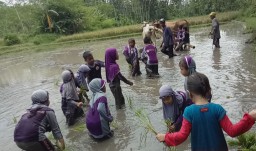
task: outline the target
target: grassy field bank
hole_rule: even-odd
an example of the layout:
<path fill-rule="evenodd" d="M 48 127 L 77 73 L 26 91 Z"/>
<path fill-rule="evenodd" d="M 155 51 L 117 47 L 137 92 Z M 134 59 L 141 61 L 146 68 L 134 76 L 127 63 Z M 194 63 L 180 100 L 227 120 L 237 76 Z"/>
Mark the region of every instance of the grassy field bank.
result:
<path fill-rule="evenodd" d="M 52 34 L 44 34 L 32 36 L 33 35 L 19 35 L 20 40 L 21 38 L 22 43 L 17 45 L 9 46 L 4 46 L 3 39 L 0 39 L 0 55 L 17 52 L 24 51 L 45 51 L 54 49 L 58 48 L 62 48 L 63 45 L 68 46 L 74 45 L 77 43 L 81 43 L 89 41 L 101 40 L 117 38 L 124 37 L 128 37 L 141 34 L 141 23 L 136 25 L 124 26 L 115 28 L 111 28 L 90 32 L 86 32 L 72 35 L 68 36 L 63 36 Z M 195 28 L 205 26 L 210 26 L 211 21 L 208 15 L 198 16 L 194 17 L 182 18 L 188 20 L 191 28 Z M 218 20 L 222 23 L 230 21 L 235 19 L 239 17 L 239 13 L 237 10 L 232 12 L 218 13 L 217 16 Z M 252 19 L 248 18 L 243 21 L 250 23 L 250 27 L 255 27 L 253 23 L 255 23 Z M 180 19 L 170 20 L 173 21 Z"/>
<path fill-rule="evenodd" d="M 71 35 L 69 36 L 64 36 L 57 39 L 58 42 L 64 41 L 68 41 L 84 39 L 91 39 L 95 38 L 106 37 L 110 36 L 127 34 L 136 33 L 141 33 L 141 24 L 136 25 L 126 26 L 121 27 L 105 29 L 97 31 L 83 33 Z M 201 25 L 199 26 L 206 25 L 207 25 L 212 22 L 211 21 L 208 15 L 204 15 L 204 16 L 191 17 L 187 18 L 182 18 L 188 20 L 189 24 L 190 22 L 191 27 L 195 27 Z M 238 17 L 239 13 L 240 12 L 228 12 L 224 13 L 219 13 L 218 16 L 218 20 L 221 22 L 225 22 L 230 21 Z M 178 20 L 180 19 L 175 19 Z M 174 20 L 169 20 L 172 21 Z"/>

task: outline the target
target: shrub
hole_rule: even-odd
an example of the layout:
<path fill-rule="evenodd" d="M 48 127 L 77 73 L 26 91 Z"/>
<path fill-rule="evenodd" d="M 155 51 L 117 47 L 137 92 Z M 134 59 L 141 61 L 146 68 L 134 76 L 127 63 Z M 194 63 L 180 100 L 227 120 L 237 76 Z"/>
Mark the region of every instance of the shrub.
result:
<path fill-rule="evenodd" d="M 4 44 L 7 46 L 15 45 L 16 44 L 20 44 L 21 42 L 21 41 L 18 37 L 17 35 L 6 35 L 4 38 Z"/>
<path fill-rule="evenodd" d="M 102 28 L 109 28 L 114 26 L 115 24 L 115 20 L 113 19 L 107 19 L 103 21 L 101 25 Z"/>

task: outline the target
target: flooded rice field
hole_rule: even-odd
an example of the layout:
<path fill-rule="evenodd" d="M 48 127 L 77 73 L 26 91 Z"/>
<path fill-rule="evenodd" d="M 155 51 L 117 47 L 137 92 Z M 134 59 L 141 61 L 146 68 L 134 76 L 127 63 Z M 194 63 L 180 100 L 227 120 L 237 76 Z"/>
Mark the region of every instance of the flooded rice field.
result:
<path fill-rule="evenodd" d="M 191 43 L 197 47 L 186 52 L 176 52 L 181 55 L 170 59 L 158 52 L 160 78 L 153 79 L 147 78 L 143 62 L 141 65 L 142 76 L 132 78 L 129 73 L 129 68 L 121 52 L 123 48 L 127 43 L 128 38 L 117 39 L 80 44 L 74 47 L 43 52 L 26 54 L 22 53 L 14 54 L 6 56 L 1 56 L 0 61 L 0 132 L 0 151 L 20 151 L 13 141 L 13 133 L 15 124 L 20 117 L 31 104 L 31 95 L 34 90 L 39 89 L 49 90 L 51 103 L 50 107 L 54 109 L 63 134 L 65 138 L 67 151 L 133 151 L 141 150 L 146 151 L 167 150 L 167 148 L 156 140 L 154 135 L 149 133 L 144 137 L 145 133 L 135 116 L 126 98 L 126 108 L 121 110 L 116 110 L 113 97 L 108 86 L 107 93 L 110 109 L 115 120 L 112 126 L 114 130 L 114 137 L 103 142 L 96 142 L 89 137 L 82 118 L 75 126 L 68 128 L 65 124 L 65 118 L 61 110 L 61 97 L 59 91 L 59 86 L 61 83 L 61 73 L 63 69 L 69 68 L 76 72 L 79 66 L 84 62 L 82 57 L 83 49 L 92 50 L 95 59 L 104 60 L 104 52 L 107 47 L 116 47 L 120 55 L 119 65 L 123 74 L 134 82 L 134 86 L 129 86 L 122 83 L 123 93 L 125 97 L 131 97 L 133 108 L 143 108 L 145 112 L 149 115 L 150 119 L 156 130 L 164 133 L 166 129 L 163 123 L 162 108 L 162 104 L 158 96 L 158 91 L 162 84 L 170 84 L 176 90 L 183 90 L 184 78 L 180 73 L 178 64 L 181 57 L 188 54 L 192 56 L 196 62 L 197 70 L 207 75 L 211 84 L 213 95 L 212 101 L 222 105 L 233 122 L 237 122 L 242 117 L 243 113 L 248 111 L 256 107 L 256 61 L 255 52 L 251 51 L 250 46 L 246 46 L 245 41 L 251 36 L 242 34 L 245 28 L 243 24 L 239 22 L 231 22 L 231 23 L 220 26 L 221 30 L 220 49 L 212 49 L 212 40 L 207 37 L 211 27 L 195 29 L 191 29 Z M 176 148 L 178 150 L 190 150 L 190 142 L 188 138 L 186 142 Z M 138 48 L 142 47 L 142 37 L 135 37 Z M 103 77 L 105 78 L 105 71 L 102 70 Z M 52 137 L 49 132 L 49 137 Z"/>

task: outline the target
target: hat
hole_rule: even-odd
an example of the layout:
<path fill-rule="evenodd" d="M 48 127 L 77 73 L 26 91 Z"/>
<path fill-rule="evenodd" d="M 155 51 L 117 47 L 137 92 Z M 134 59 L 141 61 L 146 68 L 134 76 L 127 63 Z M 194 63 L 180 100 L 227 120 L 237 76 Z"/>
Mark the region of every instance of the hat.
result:
<path fill-rule="evenodd" d="M 161 23 L 165 23 L 165 19 L 163 18 L 162 18 L 158 21 Z"/>
<path fill-rule="evenodd" d="M 216 14 L 215 12 L 212 12 L 208 15 L 210 16 L 214 16 L 215 18 Z"/>

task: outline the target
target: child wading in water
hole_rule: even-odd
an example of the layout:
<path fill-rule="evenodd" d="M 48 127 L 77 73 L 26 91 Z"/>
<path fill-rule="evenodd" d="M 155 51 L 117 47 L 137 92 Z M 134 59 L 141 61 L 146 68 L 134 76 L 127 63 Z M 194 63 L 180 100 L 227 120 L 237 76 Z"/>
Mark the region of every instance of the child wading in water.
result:
<path fill-rule="evenodd" d="M 190 56 L 186 56 L 182 58 L 179 63 L 180 70 L 181 74 L 185 77 L 184 88 L 186 92 L 187 98 L 188 99 L 190 99 L 190 96 L 188 95 L 187 80 L 190 75 L 196 72 L 196 64 L 192 57 Z M 209 91 L 209 94 L 207 94 L 208 101 L 211 102 L 212 95 Z"/>
<path fill-rule="evenodd" d="M 86 124 L 88 131 L 89 129 L 90 135 L 94 138 L 99 139 L 104 138 L 108 138 L 113 136 L 113 131 L 110 130 L 110 126 L 109 123 L 113 121 L 113 117 L 112 117 L 108 107 L 108 104 L 107 99 L 105 95 L 106 91 L 106 87 L 105 86 L 106 82 L 103 80 L 98 78 L 94 78 L 89 84 L 89 87 L 93 94 L 90 102 L 90 106 L 86 117 Z"/>
<path fill-rule="evenodd" d="M 179 130 L 181 126 L 183 117 L 182 115 L 184 111 L 185 107 L 186 107 L 193 103 L 191 102 L 187 102 L 186 95 L 184 92 L 179 91 L 175 92 L 169 85 L 163 85 L 159 90 L 160 95 L 160 99 L 162 99 L 163 107 L 163 115 L 165 120 L 167 124 L 171 124 L 169 125 L 167 125 L 169 129 L 169 132 L 174 132 Z M 170 122 L 172 123 L 169 123 Z"/>
<path fill-rule="evenodd" d="M 135 41 L 133 38 L 131 39 L 128 40 L 129 45 L 124 48 L 123 53 L 125 57 L 128 64 L 131 65 L 132 69 L 132 76 L 139 75 L 141 75 L 139 61 L 139 54 L 137 48 L 135 46 Z"/>
<path fill-rule="evenodd" d="M 41 89 L 39 90 L 34 91 L 31 97 L 32 103 L 32 105 L 27 111 L 21 118 L 17 125 L 16 125 L 14 133 L 14 140 L 19 148 L 23 150 L 30 151 L 54 151 L 55 149 L 53 145 L 50 140 L 46 137 L 45 133 L 48 132 L 52 131 L 54 138 L 59 142 L 56 144 L 60 149 L 64 150 L 65 149 L 65 145 L 63 137 L 60 129 L 53 109 L 49 108 L 50 101 L 49 100 L 49 93 L 46 91 Z"/>
<path fill-rule="evenodd" d="M 84 112 L 82 108 L 81 108 L 83 104 L 79 99 L 78 92 L 77 93 L 74 77 L 73 72 L 70 70 L 66 70 L 62 72 L 62 75 L 63 83 L 60 89 L 60 90 L 62 97 L 62 110 L 64 114 L 66 117 L 66 121 L 69 126 L 73 125 L 75 123 L 75 119 L 79 117 L 84 116 Z"/>
<path fill-rule="evenodd" d="M 233 137 L 239 136 L 247 131 L 254 125 L 256 118 L 256 110 L 251 111 L 250 114 L 246 113 L 243 117 L 238 123 L 233 125 L 226 114 L 226 112 L 221 105 L 216 104 L 208 102 L 207 95 L 211 90 L 210 84 L 208 78 L 204 74 L 198 73 L 194 73 L 188 77 L 187 82 L 187 86 L 189 93 L 190 97 L 195 104 L 190 106 L 185 109 L 183 116 L 182 126 L 180 131 L 175 133 L 157 134 L 157 139 L 161 142 L 165 142 L 169 146 L 176 146 L 180 144 L 186 140 L 191 132 L 191 151 L 228 151 L 228 149 L 222 129 L 230 136 Z"/>
<path fill-rule="evenodd" d="M 90 70 L 90 69 L 86 64 L 85 66 L 84 64 L 80 66 L 76 74 L 75 75 L 75 79 L 76 85 L 79 89 L 80 87 L 79 96 L 79 100 L 80 100 L 84 103 L 85 103 L 84 96 L 88 102 L 90 101 L 86 92 L 88 92 L 89 91 L 88 86 L 86 81 L 86 77 L 87 77 Z"/>
<path fill-rule="evenodd" d="M 83 53 L 83 57 L 86 63 L 89 67 L 90 68 L 90 72 L 88 74 L 87 79 L 87 83 L 90 83 L 92 79 L 97 78 L 98 78 L 102 79 L 101 70 L 102 67 L 105 67 L 104 62 L 98 60 L 94 60 L 94 58 L 91 52 L 90 51 L 86 51 Z"/>
<path fill-rule="evenodd" d="M 145 37 L 144 39 L 144 43 L 145 45 L 142 52 L 142 59 L 143 61 L 146 65 L 146 71 L 148 76 L 155 75 L 159 75 L 158 70 L 158 66 L 157 51 L 156 47 L 153 45 L 150 37 Z"/>
<path fill-rule="evenodd" d="M 121 109 L 122 107 L 125 103 L 125 101 L 120 84 L 120 80 L 121 80 L 127 84 L 129 85 L 133 85 L 133 83 L 128 80 L 122 75 L 120 71 L 119 66 L 116 62 L 119 58 L 116 48 L 107 48 L 105 54 L 106 74 L 106 78 L 112 93 L 115 99 L 115 103 L 117 108 Z"/>
<path fill-rule="evenodd" d="M 177 37 L 175 37 L 177 44 L 176 49 L 175 47 L 175 51 L 183 50 L 182 47 L 184 43 L 185 35 L 185 30 L 184 30 L 182 25 L 180 25 L 178 29 Z"/>

